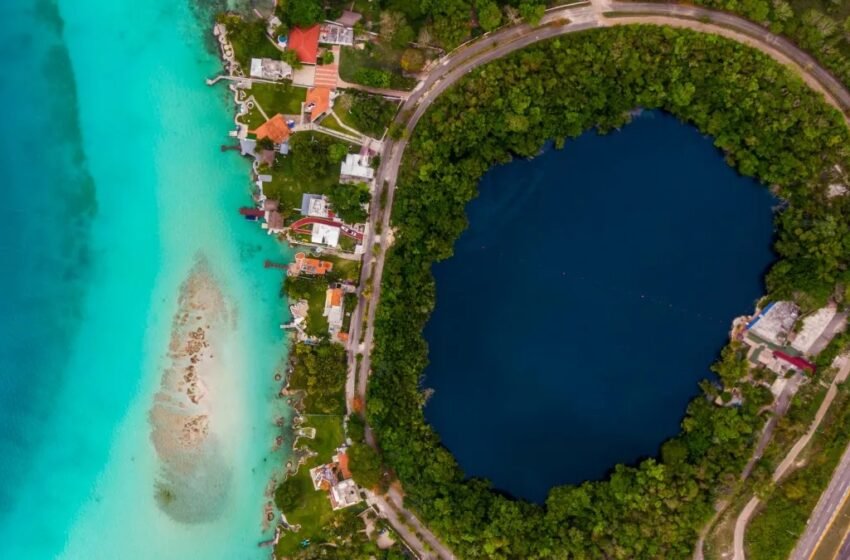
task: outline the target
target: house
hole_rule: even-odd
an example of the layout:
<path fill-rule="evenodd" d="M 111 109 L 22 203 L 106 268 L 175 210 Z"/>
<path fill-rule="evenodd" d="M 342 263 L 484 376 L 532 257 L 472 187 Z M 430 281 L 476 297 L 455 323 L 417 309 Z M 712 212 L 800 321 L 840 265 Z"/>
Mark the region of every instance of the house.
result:
<path fill-rule="evenodd" d="M 314 121 L 324 114 L 329 111 L 332 105 L 331 90 L 326 87 L 314 87 L 308 89 L 304 107 L 304 111 L 309 114 L 310 122 Z"/>
<path fill-rule="evenodd" d="M 347 46 L 353 46 L 354 42 L 354 32 L 352 27 L 343 25 L 336 22 L 327 22 L 320 25 L 319 36 L 319 43 L 325 44 Z"/>
<path fill-rule="evenodd" d="M 264 150 L 260 150 L 258 154 L 255 154 L 258 162 L 265 165 L 270 166 L 274 165 L 276 154 L 275 150 L 262 149 Z"/>
<path fill-rule="evenodd" d="M 333 464 L 326 464 L 315 467 L 309 471 L 313 486 L 315 490 L 327 491 L 337 484 L 338 480 L 334 471 Z"/>
<path fill-rule="evenodd" d="M 322 223 L 316 223 L 312 224 L 311 239 L 313 243 L 326 245 L 332 247 L 337 247 L 339 242 L 339 238 L 341 231 L 339 227 L 329 225 Z"/>
<path fill-rule="evenodd" d="M 329 494 L 330 499 L 333 511 L 345 508 L 358 503 L 362 501 L 357 485 L 353 480 L 349 479 L 340 482 L 333 486 Z"/>
<path fill-rule="evenodd" d="M 277 81 L 275 80 L 291 79 L 293 74 L 293 70 L 291 66 L 283 61 L 264 58 L 251 58 L 250 75 L 251 77 Z"/>
<path fill-rule="evenodd" d="M 344 306 L 344 294 L 342 288 L 329 288 L 326 292 L 326 297 L 323 315 L 327 318 L 329 327 L 329 333 L 333 338 L 338 334 L 341 329 L 343 324 Z"/>
<path fill-rule="evenodd" d="M 351 183 L 370 182 L 374 179 L 375 171 L 369 164 L 369 157 L 358 154 L 348 154 L 341 165 L 340 178 L 340 183 Z"/>
<path fill-rule="evenodd" d="M 323 195 L 311 194 L 304 194 L 302 197 L 301 208 L 300 210 L 302 215 L 306 216 L 327 218 L 330 214 L 329 204 L 326 197 Z"/>
<path fill-rule="evenodd" d="M 318 57 L 318 47 L 320 31 L 319 25 L 315 25 L 305 29 L 297 27 L 293 28 L 286 42 L 286 45 L 288 49 L 296 52 L 298 59 L 301 63 L 315 65 Z"/>
<path fill-rule="evenodd" d="M 331 463 L 315 467 L 309 471 L 310 476 L 314 489 L 318 491 L 327 491 L 333 510 L 339 510 L 361 502 L 362 498 L 356 484 L 351 478 L 351 474 L 348 468 L 348 459 L 344 447 L 337 450 L 337 455 L 333 456 Z"/>
<path fill-rule="evenodd" d="M 274 144 L 283 144 L 287 142 L 291 134 L 291 129 L 285 118 L 282 114 L 276 114 L 260 126 L 255 130 L 250 132 L 256 135 L 257 140 L 261 140 L 267 138 L 271 140 Z"/>
<path fill-rule="evenodd" d="M 284 231 L 284 221 L 283 217 L 279 212 L 279 201 L 266 199 L 262 204 L 262 209 L 265 213 L 266 226 L 270 234 L 280 233 Z"/>
<path fill-rule="evenodd" d="M 307 274 L 311 275 L 322 276 L 331 271 L 333 267 L 333 263 L 313 258 L 307 258 L 304 252 L 300 252 L 295 255 L 295 261 L 289 265 L 288 272 L 288 276 L 297 276 L 301 274 Z"/>
<path fill-rule="evenodd" d="M 752 320 L 746 326 L 748 335 L 754 335 L 759 339 L 773 345 L 781 346 L 786 343 L 789 333 L 793 327 L 799 315 L 799 308 L 793 302 L 779 301 L 768 305 Z"/>

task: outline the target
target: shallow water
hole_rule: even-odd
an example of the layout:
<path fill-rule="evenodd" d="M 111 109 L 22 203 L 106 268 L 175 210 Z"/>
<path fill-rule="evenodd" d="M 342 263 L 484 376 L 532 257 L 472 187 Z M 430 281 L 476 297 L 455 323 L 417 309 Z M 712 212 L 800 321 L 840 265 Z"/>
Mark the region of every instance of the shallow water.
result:
<path fill-rule="evenodd" d="M 249 202 L 248 164 L 232 154 L 218 151 L 232 125 L 232 107 L 228 91 L 206 87 L 203 79 L 219 71 L 218 61 L 204 46 L 207 31 L 188 2 L 165 0 L 134 2 L 40 0 L 4 6 L 0 50 L 9 66 L 0 83 L 0 93 L 8 110 L 0 154 L 0 172 L 10 200 L 0 242 L 5 266 L 0 323 L 0 479 L 0 558 L 247 558 L 265 556 L 258 548 L 264 489 L 270 473 L 284 461 L 283 453 L 272 453 L 276 416 L 287 413 L 276 399 L 272 376 L 285 352 L 279 324 L 287 317 L 279 294 L 280 274 L 262 269 L 263 259 L 288 259 L 288 250 L 239 217 L 235 209 Z M 180 288 L 200 256 L 206 261 L 232 312 L 216 357 L 224 366 L 212 383 L 209 404 L 229 483 L 217 489 L 227 504 L 211 515 L 177 521 L 158 506 L 154 487 L 162 470 L 152 446 L 149 413 L 163 372 Z"/>
<path fill-rule="evenodd" d="M 527 499 L 542 502 L 551 486 L 601 478 L 616 464 L 655 454 L 663 440 L 676 434 L 688 401 L 698 393 L 697 381 L 711 375 L 708 368 L 727 339 L 732 318 L 749 312 L 763 290 L 762 276 L 773 257 L 771 250 L 773 199 L 767 190 L 730 169 L 709 139 L 664 113 L 645 113 L 621 131 L 603 137 L 589 132 L 559 151 L 550 149 L 536 159 L 515 161 L 490 170 L 480 182 L 481 196 L 468 205 L 470 227 L 456 243 L 454 257 L 435 266 L 438 304 L 425 332 L 430 348 L 426 385 L 435 389 L 425 414 L 468 475 L 489 478 L 497 488 Z"/>

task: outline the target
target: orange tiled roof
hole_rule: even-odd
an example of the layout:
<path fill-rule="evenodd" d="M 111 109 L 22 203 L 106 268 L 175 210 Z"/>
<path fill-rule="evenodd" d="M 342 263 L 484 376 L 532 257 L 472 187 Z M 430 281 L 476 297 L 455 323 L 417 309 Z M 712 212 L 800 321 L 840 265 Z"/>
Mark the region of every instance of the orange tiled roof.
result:
<path fill-rule="evenodd" d="M 282 114 L 277 114 L 262 125 L 252 132 L 256 135 L 257 139 L 270 138 L 275 144 L 280 144 L 286 141 L 290 135 L 290 130 Z"/>
<path fill-rule="evenodd" d="M 351 473 L 349 469 L 349 463 L 347 454 L 343 452 L 338 454 L 338 463 L 341 475 L 345 479 L 351 478 Z"/>
<path fill-rule="evenodd" d="M 326 87 L 316 87 L 308 89 L 306 97 L 306 104 L 315 104 L 310 113 L 311 121 L 315 120 L 329 109 L 330 105 L 330 96 L 331 90 Z"/>
<path fill-rule="evenodd" d="M 289 35 L 287 46 L 291 50 L 295 51 L 299 59 L 302 63 L 313 64 L 317 63 L 319 36 L 321 31 L 318 24 L 306 29 L 296 27 L 292 29 Z"/>
<path fill-rule="evenodd" d="M 298 253 L 295 257 L 296 266 L 300 272 L 304 272 L 311 274 L 323 275 L 327 272 L 331 271 L 333 267 L 333 263 L 313 258 L 308 258 L 302 253 Z"/>
<path fill-rule="evenodd" d="M 342 289 L 336 288 L 331 290 L 331 306 L 335 307 L 341 305 L 342 301 Z"/>

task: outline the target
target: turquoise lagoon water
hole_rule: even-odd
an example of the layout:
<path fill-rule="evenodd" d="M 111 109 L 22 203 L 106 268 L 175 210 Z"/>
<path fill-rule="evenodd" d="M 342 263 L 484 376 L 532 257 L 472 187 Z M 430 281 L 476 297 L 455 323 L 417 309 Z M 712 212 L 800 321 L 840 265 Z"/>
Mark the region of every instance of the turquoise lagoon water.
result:
<path fill-rule="evenodd" d="M 251 558 L 264 556 L 258 548 L 264 489 L 272 470 L 283 462 L 282 453 L 271 453 L 278 411 L 272 374 L 285 353 L 279 324 L 286 313 L 278 295 L 280 275 L 261 268 L 264 258 L 285 259 L 288 251 L 235 213 L 248 200 L 247 163 L 218 150 L 233 122 L 229 92 L 205 86 L 204 79 L 220 70 L 215 56 L 203 48 L 208 30 L 187 1 L 117 2 L 113 0 L 13 0 L 5 4 L 0 27 L 0 50 L 6 63 L 0 87 L 4 108 L 4 133 L 0 138 L 0 171 L 7 201 L 0 239 L 2 307 L 0 321 L 0 558 L 31 559 Z M 215 398 L 215 419 L 231 436 L 224 444 L 230 475 L 228 487 L 215 489 L 226 497 L 227 507 L 210 522 L 178 523 L 163 513 L 153 499 L 158 467 L 151 441 L 148 414 L 160 377 L 180 285 L 200 255 L 206 258 L 235 314 L 223 353 L 232 367 Z"/>
<path fill-rule="evenodd" d="M 436 390 L 425 411 L 428 418 L 468 475 L 489 478 L 498 489 L 541 503 L 552 486 L 603 478 L 616 463 L 631 463 L 656 454 L 661 443 L 678 432 L 687 402 L 698 393 L 697 381 L 710 376 L 709 367 L 727 341 L 732 318 L 749 312 L 755 299 L 763 295 L 762 275 L 774 257 L 771 250 L 774 199 L 767 189 L 729 169 L 709 138 L 664 113 L 646 112 L 620 131 L 603 137 L 589 131 L 560 150 L 549 150 L 534 160 L 519 160 L 491 169 L 480 182 L 481 195 L 467 206 L 470 228 L 456 241 L 454 257 L 435 266 L 437 306 L 425 332 L 430 348 L 426 385 Z"/>

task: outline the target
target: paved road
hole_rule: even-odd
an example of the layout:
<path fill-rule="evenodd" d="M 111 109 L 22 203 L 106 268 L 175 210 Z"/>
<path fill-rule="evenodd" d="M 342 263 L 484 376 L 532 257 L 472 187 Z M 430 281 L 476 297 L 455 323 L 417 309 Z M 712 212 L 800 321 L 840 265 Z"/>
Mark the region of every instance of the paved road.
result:
<path fill-rule="evenodd" d="M 822 495 L 811 515 L 806 528 L 791 556 L 791 560 L 808 560 L 814 552 L 817 545 L 828 527 L 829 523 L 841 504 L 845 496 L 850 490 L 850 447 L 848 447 L 840 461 L 827 488 Z M 850 359 L 846 359 L 844 370 L 850 369 Z"/>
<path fill-rule="evenodd" d="M 595 0 L 581 4 L 547 11 L 540 27 L 533 28 L 523 23 L 488 34 L 450 53 L 431 69 L 427 76 L 405 100 L 395 122 L 405 128 L 407 139 L 434 99 L 473 69 L 536 42 L 566 34 L 605 26 L 638 23 L 656 23 L 697 29 L 732 37 L 752 45 L 795 70 L 814 87 L 825 93 L 827 100 L 847 114 L 850 110 L 850 94 L 825 70 L 816 64 L 814 60 L 789 42 L 768 32 L 759 26 L 732 15 L 698 8 L 666 4 L 644 4 Z M 364 404 L 370 371 L 376 306 L 380 297 L 387 235 L 399 168 L 407 142 L 404 138 L 398 141 L 388 140 L 384 146 L 381 165 L 378 169 L 365 242 L 365 250 L 356 308 L 352 316 L 349 346 L 349 373 L 346 385 L 346 398 L 350 412 L 356 397 Z M 603 14 L 611 11 L 631 13 L 626 17 L 607 18 Z M 439 541 L 416 520 L 423 529 L 426 540 Z M 449 559 L 452 554 L 442 546 L 434 548 Z M 371 431 L 367 429 L 367 439 L 371 445 L 376 445 Z M 382 236 L 375 236 L 376 224 L 381 224 Z M 385 189 L 385 210 L 381 209 L 380 200 Z M 416 519 L 410 512 L 403 510 L 408 519 Z"/>
<path fill-rule="evenodd" d="M 796 462 L 800 453 L 808 444 L 816 432 L 837 393 L 837 385 L 845 381 L 850 373 L 850 357 L 846 356 L 837 357 L 835 364 L 839 369 L 829 388 L 825 397 L 821 404 L 809 429 L 795 444 L 775 470 L 772 477 L 773 481 L 777 481 L 790 471 Z M 745 560 L 744 541 L 747 526 L 760 501 L 757 497 L 753 497 L 744 507 L 735 523 L 733 560 Z M 810 529 L 821 534 L 825 526 L 813 525 L 810 519 Z M 827 497 L 827 508 L 831 503 L 832 498 Z M 850 467 L 846 475 L 850 478 Z M 829 496 L 829 489 L 823 496 Z M 839 467 L 837 475 L 842 471 Z"/>

